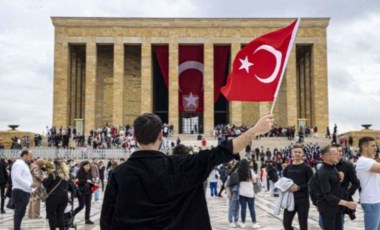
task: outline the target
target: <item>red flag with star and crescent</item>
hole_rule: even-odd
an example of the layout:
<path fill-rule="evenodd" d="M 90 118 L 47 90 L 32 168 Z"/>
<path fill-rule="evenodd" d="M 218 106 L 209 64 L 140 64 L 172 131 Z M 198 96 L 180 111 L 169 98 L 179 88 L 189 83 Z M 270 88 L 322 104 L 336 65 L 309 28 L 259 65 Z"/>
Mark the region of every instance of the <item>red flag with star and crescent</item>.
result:
<path fill-rule="evenodd" d="M 221 92 L 228 100 L 243 101 L 265 101 L 269 102 L 274 100 L 277 95 L 280 84 L 283 76 L 287 61 L 298 27 L 299 19 L 297 19 L 290 25 L 284 28 L 268 33 L 257 38 L 252 41 L 238 52 L 233 62 L 233 69 L 228 77 L 226 86 L 221 88 Z"/>

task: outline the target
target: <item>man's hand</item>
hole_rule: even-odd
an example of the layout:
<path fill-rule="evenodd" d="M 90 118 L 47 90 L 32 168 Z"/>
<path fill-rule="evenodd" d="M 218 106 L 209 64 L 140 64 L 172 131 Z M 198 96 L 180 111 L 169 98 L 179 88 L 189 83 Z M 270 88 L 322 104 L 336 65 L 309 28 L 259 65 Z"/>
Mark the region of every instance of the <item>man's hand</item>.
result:
<path fill-rule="evenodd" d="M 30 187 L 33 189 L 37 187 L 38 186 L 34 183 L 32 183 Z"/>
<path fill-rule="evenodd" d="M 260 118 L 257 122 L 254 127 L 250 128 L 250 129 L 234 139 L 233 140 L 233 153 L 237 154 L 244 149 L 251 142 L 253 138 L 262 134 L 264 134 L 270 131 L 274 122 L 274 116 L 273 114 L 269 114 Z"/>
<path fill-rule="evenodd" d="M 339 174 L 338 172 L 340 181 L 341 183 L 344 179 L 344 173 L 340 171 L 339 170 Z"/>
<path fill-rule="evenodd" d="M 256 136 L 268 133 L 271 129 L 275 121 L 274 116 L 273 114 L 269 114 L 260 118 L 257 122 L 253 128 L 253 129 L 255 132 Z"/>
<path fill-rule="evenodd" d="M 346 207 L 352 210 L 356 209 L 357 205 L 356 203 L 351 201 L 347 201 Z"/>
<path fill-rule="evenodd" d="M 295 184 L 293 184 L 290 189 L 291 192 L 295 192 L 298 191 L 298 186 Z"/>

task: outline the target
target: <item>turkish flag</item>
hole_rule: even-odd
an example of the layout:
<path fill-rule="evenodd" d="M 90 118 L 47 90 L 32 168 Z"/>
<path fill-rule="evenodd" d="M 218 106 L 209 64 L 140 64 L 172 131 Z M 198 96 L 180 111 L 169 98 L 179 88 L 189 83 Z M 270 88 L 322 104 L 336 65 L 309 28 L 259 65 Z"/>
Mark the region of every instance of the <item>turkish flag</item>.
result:
<path fill-rule="evenodd" d="M 299 20 L 295 20 L 292 24 L 284 28 L 268 33 L 257 38 L 250 42 L 249 44 L 239 51 L 234 60 L 233 65 L 233 69 L 228 77 L 226 86 L 220 89 L 222 93 L 228 100 L 245 101 L 273 101 L 277 94 L 291 48 L 293 42 L 298 28 Z"/>
<path fill-rule="evenodd" d="M 179 111 L 181 112 L 185 111 L 190 112 L 203 112 L 203 97 L 204 93 L 203 84 L 203 73 L 204 69 L 203 62 L 203 46 L 197 45 L 179 45 L 179 65 L 178 69 L 179 73 Z"/>

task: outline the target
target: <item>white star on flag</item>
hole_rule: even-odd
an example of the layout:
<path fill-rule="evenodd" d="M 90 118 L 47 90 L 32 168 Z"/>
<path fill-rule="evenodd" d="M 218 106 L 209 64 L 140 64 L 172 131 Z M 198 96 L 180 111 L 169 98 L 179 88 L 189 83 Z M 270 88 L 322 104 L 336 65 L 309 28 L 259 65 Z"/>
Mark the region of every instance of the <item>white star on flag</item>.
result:
<path fill-rule="evenodd" d="M 249 62 L 248 60 L 248 56 L 246 56 L 244 60 L 239 58 L 240 62 L 241 62 L 241 66 L 240 66 L 239 70 L 244 69 L 245 69 L 248 74 L 249 72 L 249 67 L 254 65 L 254 64 Z"/>
<path fill-rule="evenodd" d="M 198 104 L 195 102 L 200 98 L 197 96 L 193 96 L 192 92 L 190 92 L 190 95 L 186 97 L 184 97 L 184 99 L 186 102 L 186 107 L 190 107 L 192 104 L 194 107 L 198 107 Z"/>

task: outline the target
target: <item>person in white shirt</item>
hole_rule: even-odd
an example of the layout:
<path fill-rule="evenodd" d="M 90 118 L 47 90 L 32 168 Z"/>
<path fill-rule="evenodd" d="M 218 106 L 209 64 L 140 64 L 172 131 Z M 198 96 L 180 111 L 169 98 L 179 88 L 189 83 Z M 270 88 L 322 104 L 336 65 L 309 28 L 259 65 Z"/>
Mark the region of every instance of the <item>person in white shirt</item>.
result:
<path fill-rule="evenodd" d="M 241 208 L 241 220 L 240 227 L 245 229 L 246 225 L 245 223 L 246 217 L 246 213 L 247 205 L 250 212 L 252 223 L 252 227 L 255 229 L 260 228 L 260 224 L 259 226 L 256 221 L 255 205 L 254 201 L 255 196 L 253 183 L 256 183 L 257 179 L 257 176 L 249 165 L 248 161 L 245 159 L 241 160 L 238 168 L 239 182 L 239 200 Z"/>
<path fill-rule="evenodd" d="M 360 193 L 360 199 L 361 205 L 364 211 L 364 220 L 365 230 L 380 230 L 380 195 L 379 197 L 380 189 L 380 163 L 378 163 L 374 160 L 374 156 L 376 152 L 377 148 L 374 138 L 370 137 L 363 137 L 359 139 L 359 145 L 361 156 L 358 160 L 356 164 L 356 168 L 357 176 L 359 180 L 362 189 Z"/>
<path fill-rule="evenodd" d="M 12 167 L 11 173 L 12 183 L 12 199 L 14 199 L 15 206 L 14 217 L 14 230 L 21 230 L 21 223 L 26 211 L 26 209 L 30 196 L 30 192 L 37 186 L 33 183 L 33 179 L 28 165 L 27 164 L 32 158 L 32 152 L 28 150 L 23 150 L 21 153 L 21 158 L 16 160 Z"/>
<path fill-rule="evenodd" d="M 217 189 L 218 181 L 220 177 L 219 173 L 217 169 L 217 167 L 215 167 L 211 172 L 209 176 L 210 188 L 211 194 L 211 198 L 216 198 L 217 196 Z"/>

